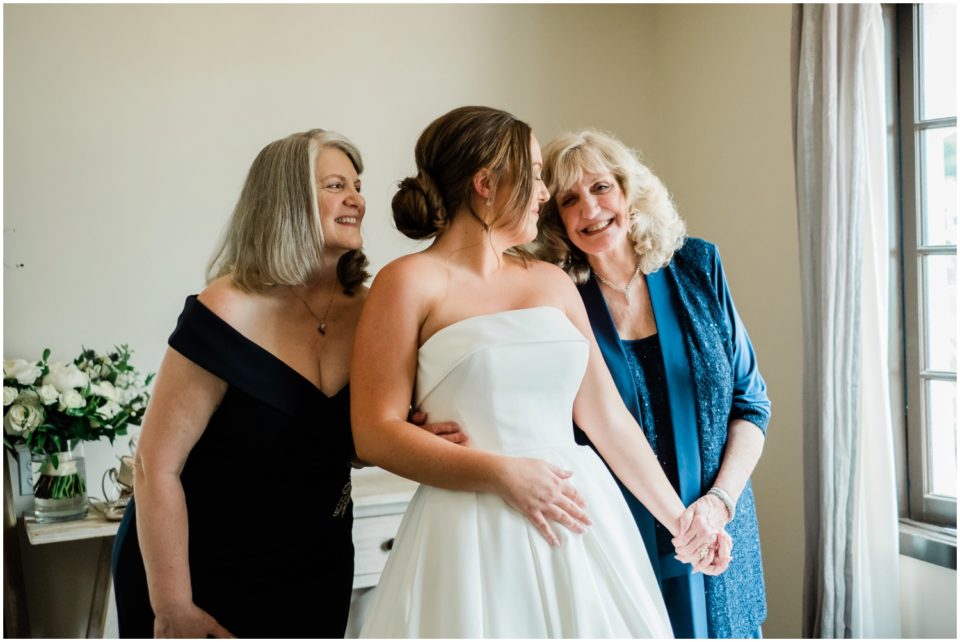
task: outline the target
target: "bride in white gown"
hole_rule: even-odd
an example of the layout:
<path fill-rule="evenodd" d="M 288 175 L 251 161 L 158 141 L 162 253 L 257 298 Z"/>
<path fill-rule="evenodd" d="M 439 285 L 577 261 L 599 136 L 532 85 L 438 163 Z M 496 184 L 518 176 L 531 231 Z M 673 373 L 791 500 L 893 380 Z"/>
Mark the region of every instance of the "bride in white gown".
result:
<path fill-rule="evenodd" d="M 614 386 L 594 340 L 581 300 L 570 279 L 559 268 L 505 252 L 536 237 L 537 209 L 549 197 L 540 179 L 541 151 L 528 126 L 499 110 L 466 106 L 440 117 L 421 134 L 416 151 L 418 177 L 405 179 L 393 201 L 394 216 L 401 231 L 414 238 L 437 238 L 428 250 L 396 260 L 381 270 L 369 293 L 357 333 L 351 380 L 351 401 L 356 449 L 361 459 L 422 483 L 405 515 L 360 634 L 365 637 L 524 638 L 673 637 L 660 591 L 633 519 L 611 475 L 593 451 L 574 442 L 570 419 L 575 418 L 627 486 L 675 536 L 683 507 Z M 472 438 L 472 448 L 452 445 L 405 422 L 411 401 L 432 418 L 459 422 Z M 705 531 L 687 535 L 714 547 L 718 533 Z"/>

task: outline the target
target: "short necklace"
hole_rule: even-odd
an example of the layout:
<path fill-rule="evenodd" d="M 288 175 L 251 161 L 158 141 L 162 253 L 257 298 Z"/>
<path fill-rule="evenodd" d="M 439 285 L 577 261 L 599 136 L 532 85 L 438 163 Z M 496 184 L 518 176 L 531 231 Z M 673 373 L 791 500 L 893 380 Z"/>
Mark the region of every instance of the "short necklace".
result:
<path fill-rule="evenodd" d="M 295 296 L 299 299 L 310 314 L 317 320 L 318 324 L 317 331 L 322 336 L 326 336 L 327 327 L 326 320 L 332 306 L 336 291 L 336 282 L 335 282 L 332 290 L 331 295 L 325 311 L 322 317 L 316 315 L 307 303 L 295 290 L 291 290 Z"/>
<path fill-rule="evenodd" d="M 624 296 L 627 304 L 631 304 L 631 295 L 630 293 L 633 287 L 639 279 L 641 272 L 639 264 L 638 264 L 635 271 L 624 288 L 612 282 L 598 271 L 593 269 L 594 274 L 598 280 L 610 288 Z"/>

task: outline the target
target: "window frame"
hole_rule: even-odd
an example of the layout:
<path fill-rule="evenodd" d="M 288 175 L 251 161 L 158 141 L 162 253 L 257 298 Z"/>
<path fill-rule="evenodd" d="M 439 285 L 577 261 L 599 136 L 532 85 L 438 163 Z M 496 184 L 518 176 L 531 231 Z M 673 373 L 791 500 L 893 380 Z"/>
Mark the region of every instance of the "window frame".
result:
<path fill-rule="evenodd" d="M 906 430 L 906 504 L 903 522 L 912 526 L 927 524 L 945 527 L 948 535 L 951 528 L 955 543 L 956 527 L 956 499 L 929 492 L 928 429 L 926 422 L 926 382 L 941 380 L 957 382 L 956 372 L 933 371 L 925 368 L 924 283 L 921 265 L 925 257 L 939 255 L 957 255 L 956 245 L 925 246 L 921 244 L 923 219 L 922 192 L 919 188 L 922 178 L 920 139 L 924 131 L 956 125 L 956 117 L 920 120 L 920 93 L 919 87 L 922 52 L 918 46 L 922 24 L 918 4 L 896 6 L 896 44 L 898 80 L 897 92 L 899 153 L 899 204 L 901 260 L 901 303 L 903 331 L 904 415 Z M 955 551 L 952 564 L 955 569 Z"/>

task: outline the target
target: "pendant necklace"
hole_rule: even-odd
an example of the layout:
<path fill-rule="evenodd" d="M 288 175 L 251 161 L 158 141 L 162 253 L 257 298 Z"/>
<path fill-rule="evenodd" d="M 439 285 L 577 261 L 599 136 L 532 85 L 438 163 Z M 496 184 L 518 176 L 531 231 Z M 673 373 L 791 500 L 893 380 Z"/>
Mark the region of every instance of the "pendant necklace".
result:
<path fill-rule="evenodd" d="M 322 317 L 316 315 L 307 303 L 295 290 L 291 290 L 295 296 L 299 299 L 310 314 L 318 321 L 317 332 L 322 336 L 326 336 L 327 327 L 326 320 L 332 306 L 336 291 L 336 281 L 334 283 L 330 298 Z"/>
<path fill-rule="evenodd" d="M 631 303 L 631 290 L 638 280 L 641 274 L 639 263 L 625 287 L 619 286 L 612 282 L 598 271 L 593 268 L 593 273 L 599 281 L 615 291 L 623 295 L 628 305 Z"/>

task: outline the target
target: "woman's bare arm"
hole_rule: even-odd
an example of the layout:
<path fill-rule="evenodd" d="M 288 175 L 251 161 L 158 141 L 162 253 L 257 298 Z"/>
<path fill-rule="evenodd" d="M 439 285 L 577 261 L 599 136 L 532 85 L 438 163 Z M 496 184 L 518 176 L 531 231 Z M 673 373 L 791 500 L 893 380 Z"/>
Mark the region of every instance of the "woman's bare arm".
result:
<path fill-rule="evenodd" d="M 553 266 L 546 266 L 542 271 L 546 287 L 556 290 L 562 301 L 567 316 L 589 342 L 589 355 L 587 368 L 574 404 L 574 420 L 586 433 L 618 477 L 656 519 L 676 535 L 679 531 L 679 517 L 684 509 L 683 504 L 664 473 L 642 431 L 624 403 L 607 368 L 594 336 L 582 299 L 566 274 Z"/>
<path fill-rule="evenodd" d="M 137 531 L 146 572 L 151 604 L 156 617 L 155 632 L 158 637 L 229 637 L 229 633 L 210 616 L 196 607 L 193 602 L 188 559 L 188 532 L 187 511 L 180 475 L 187 458 L 223 397 L 227 385 L 171 348 L 166 352 L 157 377 L 154 392 L 145 416 L 136 454 L 136 472 L 135 489 L 137 520 Z"/>

